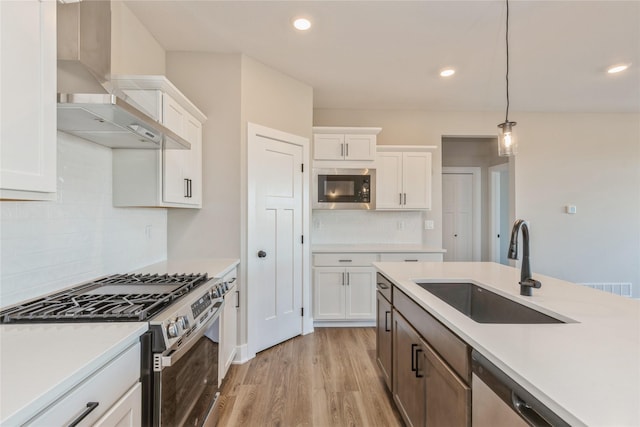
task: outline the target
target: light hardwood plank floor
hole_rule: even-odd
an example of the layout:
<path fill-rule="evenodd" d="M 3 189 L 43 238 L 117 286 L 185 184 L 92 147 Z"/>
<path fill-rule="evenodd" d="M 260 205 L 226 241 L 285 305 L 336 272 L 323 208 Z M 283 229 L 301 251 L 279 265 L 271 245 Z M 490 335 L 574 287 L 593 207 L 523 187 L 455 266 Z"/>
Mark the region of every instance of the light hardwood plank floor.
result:
<path fill-rule="evenodd" d="M 241 365 L 232 365 L 222 386 L 219 427 L 256 426 L 275 426 L 279 427 L 300 426 L 328 427 L 339 426 L 404 426 L 401 418 L 393 403 L 375 360 L 376 337 L 374 328 L 316 328 L 314 333 L 297 337 L 259 353 L 253 360 Z"/>

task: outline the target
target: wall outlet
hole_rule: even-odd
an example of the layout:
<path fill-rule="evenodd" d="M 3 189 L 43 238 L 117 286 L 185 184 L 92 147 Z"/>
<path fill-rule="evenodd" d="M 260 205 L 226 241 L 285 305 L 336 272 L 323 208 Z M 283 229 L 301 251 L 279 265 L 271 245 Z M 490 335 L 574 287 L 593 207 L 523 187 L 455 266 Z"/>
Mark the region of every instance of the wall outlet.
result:
<path fill-rule="evenodd" d="M 432 220 L 425 220 L 424 223 L 424 229 L 427 230 L 433 230 L 434 228 L 434 221 Z"/>
<path fill-rule="evenodd" d="M 397 223 L 397 229 L 400 230 L 404 230 L 405 228 L 405 221 L 401 220 L 400 219 Z"/>
<path fill-rule="evenodd" d="M 145 235 L 147 239 L 147 240 L 151 240 L 152 234 L 152 225 L 146 225 L 145 228 Z"/>

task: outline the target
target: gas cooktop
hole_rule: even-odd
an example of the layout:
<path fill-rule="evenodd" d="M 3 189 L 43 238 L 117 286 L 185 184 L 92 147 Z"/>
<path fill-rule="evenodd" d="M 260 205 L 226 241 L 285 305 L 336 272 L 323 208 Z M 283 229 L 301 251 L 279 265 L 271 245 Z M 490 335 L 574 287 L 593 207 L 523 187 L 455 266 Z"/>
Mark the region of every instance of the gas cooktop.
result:
<path fill-rule="evenodd" d="M 177 274 L 173 275 L 131 274 L 117 274 L 100 279 L 16 306 L 0 312 L 0 323 L 30 323 L 35 322 L 48 323 L 65 322 L 138 321 L 148 320 L 176 300 L 209 280 L 207 274 Z"/>

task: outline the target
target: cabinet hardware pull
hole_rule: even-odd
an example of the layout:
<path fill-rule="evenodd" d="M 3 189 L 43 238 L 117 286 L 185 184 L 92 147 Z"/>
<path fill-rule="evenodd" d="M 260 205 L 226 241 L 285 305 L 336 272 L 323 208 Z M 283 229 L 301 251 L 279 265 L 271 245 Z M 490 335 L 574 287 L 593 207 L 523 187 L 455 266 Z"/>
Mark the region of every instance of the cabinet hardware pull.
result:
<path fill-rule="evenodd" d="M 385 311 L 385 332 L 390 332 L 391 330 L 388 325 L 388 319 L 391 313 L 390 311 Z"/>
<path fill-rule="evenodd" d="M 404 194 L 404 205 L 408 204 L 407 203 L 407 198 L 406 193 L 402 193 Z"/>
<path fill-rule="evenodd" d="M 416 373 L 417 376 L 416 357 L 415 359 L 416 353 L 416 347 L 420 346 L 417 344 L 411 344 L 411 371 Z"/>
<path fill-rule="evenodd" d="M 344 143 L 342 143 L 341 146 L 341 157 L 344 157 Z"/>
<path fill-rule="evenodd" d="M 346 284 L 349 285 L 350 285 L 350 273 L 347 272 L 346 275 L 347 280 Z"/>
<path fill-rule="evenodd" d="M 345 157 L 348 157 L 349 155 L 349 144 L 347 143 L 344 145 L 346 146 L 346 150 Z"/>
<path fill-rule="evenodd" d="M 342 275 L 342 286 L 345 286 L 345 274 L 347 274 L 343 272 Z"/>
<path fill-rule="evenodd" d="M 239 308 L 240 306 L 239 293 L 240 292 L 236 290 L 235 292 L 236 294 L 236 303 L 235 308 Z"/>
<path fill-rule="evenodd" d="M 189 180 L 186 178 L 184 178 L 185 186 L 185 193 L 184 197 L 187 198 L 189 197 Z"/>
<path fill-rule="evenodd" d="M 86 405 L 86 409 L 73 421 L 67 426 L 69 427 L 75 427 L 94 410 L 99 406 L 99 402 L 88 402 Z"/>
<path fill-rule="evenodd" d="M 193 184 L 192 186 L 192 181 L 191 179 L 187 180 L 189 181 L 189 190 L 188 197 L 191 198 L 192 198 L 192 190 Z"/>
<path fill-rule="evenodd" d="M 415 356 L 416 362 L 416 367 L 415 374 L 416 378 L 420 378 L 424 377 L 424 375 L 419 373 L 420 371 L 418 363 L 419 362 L 419 358 L 418 354 L 424 351 L 420 348 L 417 348 L 415 353 L 416 357 Z"/>
<path fill-rule="evenodd" d="M 418 262 L 418 259 L 406 259 L 403 261 L 408 262 Z"/>
<path fill-rule="evenodd" d="M 352 260 L 350 259 L 340 259 L 339 262 L 352 262 Z"/>
<path fill-rule="evenodd" d="M 402 193 L 399 193 L 399 204 L 402 205 Z"/>
<path fill-rule="evenodd" d="M 378 282 L 377 284 L 380 289 L 385 289 L 383 290 L 389 289 L 389 286 L 383 282 Z"/>

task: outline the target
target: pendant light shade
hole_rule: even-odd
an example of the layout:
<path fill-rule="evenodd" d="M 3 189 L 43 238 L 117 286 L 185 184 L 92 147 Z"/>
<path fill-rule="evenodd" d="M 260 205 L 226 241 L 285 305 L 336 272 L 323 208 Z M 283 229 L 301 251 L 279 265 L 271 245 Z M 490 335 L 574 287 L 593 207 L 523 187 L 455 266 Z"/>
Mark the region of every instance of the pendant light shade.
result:
<path fill-rule="evenodd" d="M 516 124 L 516 122 L 505 121 L 505 122 L 498 125 L 500 129 L 498 136 L 498 154 L 503 157 L 514 156 L 517 152 L 517 140 L 516 135 L 513 128 Z"/>
<path fill-rule="evenodd" d="M 498 148 L 498 154 L 503 157 L 514 156 L 517 152 L 517 139 L 513 128 L 517 123 L 509 121 L 508 116 L 510 99 L 509 96 L 509 0 L 506 0 L 506 27 L 505 34 L 506 56 L 506 106 L 505 121 L 497 125 L 500 129 L 498 136 L 499 141 Z"/>

